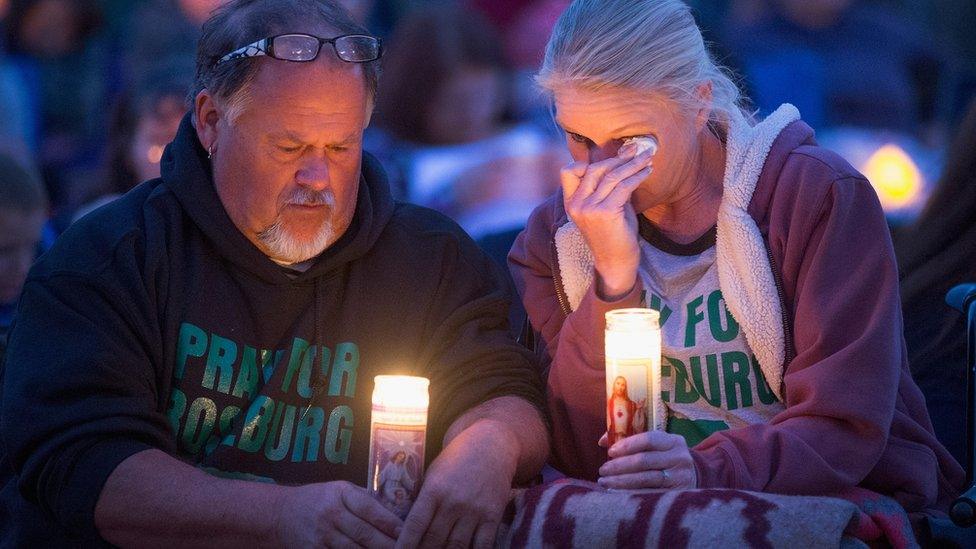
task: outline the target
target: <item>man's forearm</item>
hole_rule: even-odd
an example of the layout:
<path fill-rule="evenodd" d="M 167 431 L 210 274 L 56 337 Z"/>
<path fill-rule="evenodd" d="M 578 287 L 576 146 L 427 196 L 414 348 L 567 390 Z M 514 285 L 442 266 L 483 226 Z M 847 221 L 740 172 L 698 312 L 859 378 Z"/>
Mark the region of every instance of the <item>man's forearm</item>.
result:
<path fill-rule="evenodd" d="M 95 512 L 95 523 L 103 538 L 118 546 L 164 547 L 230 547 L 274 544 L 275 520 L 279 497 L 286 488 L 269 484 L 217 478 L 182 462 L 159 450 L 147 450 L 133 455 L 121 463 L 108 478 L 99 497 Z"/>
<path fill-rule="evenodd" d="M 508 451 L 514 461 L 514 480 L 518 482 L 528 481 L 540 471 L 548 458 L 549 446 L 548 432 L 539 410 L 523 399 L 511 396 L 494 398 L 470 410 L 457 419 L 448 430 L 444 439 L 445 447 L 460 434 L 470 428 L 475 427 L 487 437 L 479 440 L 479 444 L 484 444 L 485 450 L 495 452 Z"/>

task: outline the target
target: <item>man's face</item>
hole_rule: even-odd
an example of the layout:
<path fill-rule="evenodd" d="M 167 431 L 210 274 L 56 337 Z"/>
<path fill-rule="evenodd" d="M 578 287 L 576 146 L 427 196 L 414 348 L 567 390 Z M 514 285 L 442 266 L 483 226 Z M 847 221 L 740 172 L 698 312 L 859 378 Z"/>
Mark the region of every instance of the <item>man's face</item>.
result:
<path fill-rule="evenodd" d="M 254 61 L 262 64 L 249 88 L 250 98 L 234 122 L 222 113 L 214 126 L 216 137 L 213 157 L 215 186 L 225 209 L 239 230 L 272 259 L 292 263 L 315 257 L 340 237 L 348 228 L 355 210 L 360 173 L 362 133 L 367 123 L 367 98 L 361 66 L 339 61 L 329 45 L 325 45 L 314 62 L 298 63 L 266 58 Z"/>
<path fill-rule="evenodd" d="M 43 211 L 25 212 L 0 208 L 0 303 L 11 303 L 18 298 L 37 250 L 46 216 Z"/>

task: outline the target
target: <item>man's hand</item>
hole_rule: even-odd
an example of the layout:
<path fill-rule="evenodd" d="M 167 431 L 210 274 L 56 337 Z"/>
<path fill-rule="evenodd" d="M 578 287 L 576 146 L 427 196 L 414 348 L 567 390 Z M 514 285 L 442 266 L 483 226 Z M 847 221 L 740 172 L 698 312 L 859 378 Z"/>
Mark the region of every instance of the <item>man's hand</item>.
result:
<path fill-rule="evenodd" d="M 571 220 L 578 226 L 594 257 L 595 268 L 598 274 L 596 288 L 600 297 L 611 300 L 628 293 L 636 281 L 639 258 L 638 234 L 636 213 L 630 202 L 631 196 L 641 183 L 651 174 L 653 154 L 647 151 L 634 157 L 635 145 L 629 144 L 622 147 L 618 156 L 589 164 L 577 161 L 563 169 L 561 173 L 564 207 Z"/>
<path fill-rule="evenodd" d="M 360 487 L 344 481 L 336 481 L 288 488 L 280 497 L 275 528 L 277 545 L 288 547 L 393 547 L 402 525 L 402 521 Z"/>
<path fill-rule="evenodd" d="M 661 488 L 666 489 L 692 489 L 697 487 L 697 475 L 693 459 L 683 437 L 659 431 L 650 431 L 631 436 L 617 442 L 608 451 L 609 460 L 600 469 L 599 485 L 607 488 L 626 489 Z M 604 446 L 606 442 L 605 436 L 600 441 Z"/>
<path fill-rule="evenodd" d="M 481 420 L 468 427 L 455 437 L 432 464 L 424 481 L 424 485 L 405 522 L 404 530 L 397 543 L 397 547 L 470 547 L 487 548 L 493 546 L 497 529 L 510 496 L 511 485 L 517 469 L 519 443 L 507 424 L 493 420 Z"/>

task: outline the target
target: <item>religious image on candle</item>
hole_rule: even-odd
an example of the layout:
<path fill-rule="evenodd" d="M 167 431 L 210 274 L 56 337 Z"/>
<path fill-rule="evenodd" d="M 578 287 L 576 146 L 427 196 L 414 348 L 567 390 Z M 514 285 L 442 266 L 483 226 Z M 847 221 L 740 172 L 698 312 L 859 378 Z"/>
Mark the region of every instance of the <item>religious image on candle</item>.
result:
<path fill-rule="evenodd" d="M 400 518 L 406 517 L 420 490 L 424 469 L 429 380 L 423 378 L 408 376 L 376 376 L 372 407 L 369 466 L 367 489 L 378 500 Z"/>
<path fill-rule="evenodd" d="M 426 430 L 424 426 L 411 428 L 406 426 L 376 424 L 373 429 L 374 447 L 370 460 L 374 465 L 374 492 L 381 503 L 401 518 L 405 518 L 418 494 L 422 478 Z"/>
<path fill-rule="evenodd" d="M 661 336 L 658 324 L 658 312 L 648 309 L 621 309 L 606 313 L 605 357 L 606 363 L 606 433 L 609 447 L 621 439 L 652 429 L 662 430 L 664 411 L 660 396 L 660 362 Z"/>
<path fill-rule="evenodd" d="M 635 434 L 647 431 L 647 390 L 646 371 L 643 367 L 631 368 L 617 366 L 613 374 L 613 381 L 608 392 L 607 405 L 608 429 L 608 444 L 612 445 L 619 440 Z"/>

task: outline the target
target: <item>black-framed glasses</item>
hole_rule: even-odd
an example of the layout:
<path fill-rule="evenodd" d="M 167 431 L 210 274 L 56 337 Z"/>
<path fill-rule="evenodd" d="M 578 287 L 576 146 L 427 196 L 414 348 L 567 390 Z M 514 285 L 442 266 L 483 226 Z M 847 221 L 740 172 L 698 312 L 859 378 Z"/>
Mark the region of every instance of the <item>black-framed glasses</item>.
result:
<path fill-rule="evenodd" d="M 317 59 L 323 44 L 327 43 L 331 44 L 338 58 L 343 61 L 353 63 L 364 63 L 379 59 L 382 53 L 381 39 L 370 35 L 354 34 L 344 35 L 328 39 L 306 34 L 292 33 L 274 36 L 259 40 L 230 52 L 219 59 L 215 66 L 227 61 L 265 55 L 282 60 L 298 62 L 308 62 Z"/>

